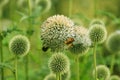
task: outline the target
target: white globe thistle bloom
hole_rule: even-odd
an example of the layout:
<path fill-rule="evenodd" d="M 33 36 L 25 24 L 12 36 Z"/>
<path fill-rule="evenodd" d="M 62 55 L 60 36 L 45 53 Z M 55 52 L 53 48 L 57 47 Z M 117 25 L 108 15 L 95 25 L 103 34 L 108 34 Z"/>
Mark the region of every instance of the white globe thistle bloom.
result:
<path fill-rule="evenodd" d="M 72 32 L 73 34 L 73 27 L 72 27 L 74 24 L 70 19 L 62 15 L 56 15 L 51 17 L 50 17 L 42 24 L 41 29 L 41 38 L 43 41 L 43 46 L 51 48 L 52 51 L 56 51 L 63 50 L 64 48 L 64 44 L 65 46 L 64 41 L 68 38 L 73 36 Z"/>
<path fill-rule="evenodd" d="M 74 26 L 74 36 L 75 34 L 74 39 L 73 45 L 70 49 L 70 51 L 75 54 L 80 54 L 84 53 L 88 50 L 90 45 L 91 45 L 91 41 L 88 34 L 88 30 L 86 28 L 79 26 Z"/>

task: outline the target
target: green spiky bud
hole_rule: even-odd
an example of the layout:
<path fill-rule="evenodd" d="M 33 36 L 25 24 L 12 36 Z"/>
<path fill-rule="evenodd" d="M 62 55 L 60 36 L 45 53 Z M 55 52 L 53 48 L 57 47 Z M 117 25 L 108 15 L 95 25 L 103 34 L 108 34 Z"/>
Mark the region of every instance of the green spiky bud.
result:
<path fill-rule="evenodd" d="M 72 38 L 74 38 L 73 46 L 69 48 L 70 51 L 75 54 L 80 55 L 81 55 L 87 52 L 89 48 L 90 44 L 91 46 L 91 41 L 88 34 L 88 30 L 86 28 L 79 26 L 74 26 L 74 35 L 76 35 Z"/>
<path fill-rule="evenodd" d="M 68 71 L 70 66 L 69 60 L 67 56 L 62 53 L 56 53 L 54 54 L 53 54 L 49 61 L 48 65 L 51 71 L 55 74 L 59 73 L 62 74 Z"/>
<path fill-rule="evenodd" d="M 56 52 L 63 50 L 65 45 L 64 42 L 66 39 L 73 36 L 72 31 L 73 33 L 73 27 L 72 27 L 74 24 L 71 20 L 63 15 L 55 15 L 51 17 L 50 17 L 42 24 L 41 29 L 41 38 L 43 41 L 43 45 L 50 48 L 52 52 L 53 51 L 58 51 Z"/>
<path fill-rule="evenodd" d="M 107 48 L 110 52 L 115 53 L 119 53 L 120 51 L 120 31 L 117 31 L 113 33 L 108 37 L 106 45 L 107 45 Z"/>
<path fill-rule="evenodd" d="M 90 38 L 93 43 L 100 43 L 104 42 L 107 36 L 107 32 L 105 26 L 98 24 L 93 24 L 95 25 L 91 25 L 89 30 L 89 34 Z"/>
<path fill-rule="evenodd" d="M 30 43 L 27 37 L 22 35 L 16 35 L 18 36 L 14 36 L 10 41 L 9 45 L 9 49 L 14 55 L 19 56 L 25 56 L 28 52 L 30 48 Z"/>
<path fill-rule="evenodd" d="M 108 80 L 110 76 L 110 72 L 108 68 L 104 65 L 100 65 L 96 67 L 97 77 L 99 80 Z M 93 76 L 95 73 L 95 71 L 93 71 Z"/>
<path fill-rule="evenodd" d="M 50 74 L 46 76 L 44 80 L 56 80 L 56 75 L 52 73 L 50 73 Z"/>
<path fill-rule="evenodd" d="M 95 19 L 91 21 L 90 26 L 91 26 L 95 24 L 97 24 L 105 26 L 104 22 L 102 20 L 98 19 Z"/>
<path fill-rule="evenodd" d="M 109 80 L 120 80 L 120 77 L 116 75 L 112 75 Z"/>

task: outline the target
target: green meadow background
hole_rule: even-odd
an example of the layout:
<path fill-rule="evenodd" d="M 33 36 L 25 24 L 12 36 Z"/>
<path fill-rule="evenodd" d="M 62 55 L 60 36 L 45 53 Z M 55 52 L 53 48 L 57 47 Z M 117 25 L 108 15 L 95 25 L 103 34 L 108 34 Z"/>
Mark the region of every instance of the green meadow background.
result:
<path fill-rule="evenodd" d="M 4 76 L 5 80 L 14 80 L 14 76 L 10 69 L 15 66 L 14 65 L 14 58 L 13 54 L 9 52 L 9 47 L 8 47 L 10 39 L 14 36 L 18 34 L 21 34 L 26 35 L 29 37 L 31 44 L 31 48 L 28 55 L 29 61 L 29 67 L 28 65 L 29 73 L 29 80 L 44 80 L 45 76 L 49 74 L 50 72 L 49 68 L 48 67 L 48 61 L 50 57 L 53 53 L 49 50 L 47 52 L 43 52 L 41 48 L 42 48 L 42 42 L 40 38 L 40 27 L 43 22 L 49 17 L 57 14 L 61 14 L 66 16 L 73 20 L 75 24 L 88 28 L 91 20 L 95 19 L 95 14 L 97 17 L 97 19 L 103 20 L 105 23 L 108 34 L 108 36 L 113 32 L 117 31 L 115 30 L 120 30 L 120 0 L 29 0 L 31 1 L 30 6 L 31 13 L 29 13 L 29 10 L 27 0 L 0 0 L 0 33 L 4 32 L 4 37 L 2 41 L 2 47 L 4 58 L 4 63 L 8 65 L 9 68 L 4 68 Z M 80 79 L 83 80 L 93 80 L 93 77 L 92 72 L 94 68 L 93 61 L 93 56 L 92 49 L 88 49 L 90 50 L 85 54 L 87 55 L 82 56 L 79 61 L 80 63 L 79 68 L 80 66 Z M 106 65 L 106 66 L 110 67 L 111 59 L 112 55 L 111 54 L 106 48 L 106 41 L 102 44 L 98 45 L 97 50 L 97 65 L 102 64 Z M 19 58 L 18 63 L 18 76 L 19 80 L 25 80 L 25 71 L 26 57 L 22 58 Z M 71 76 L 70 80 L 76 80 L 75 75 L 76 77 L 76 68 L 73 55 L 68 51 L 64 51 L 68 56 L 70 60 L 71 65 L 70 66 L 71 72 Z M 119 75 L 120 77 L 120 54 L 115 55 L 115 61 L 114 70 L 113 74 Z M 29 20 L 31 20 L 31 24 L 30 22 Z"/>

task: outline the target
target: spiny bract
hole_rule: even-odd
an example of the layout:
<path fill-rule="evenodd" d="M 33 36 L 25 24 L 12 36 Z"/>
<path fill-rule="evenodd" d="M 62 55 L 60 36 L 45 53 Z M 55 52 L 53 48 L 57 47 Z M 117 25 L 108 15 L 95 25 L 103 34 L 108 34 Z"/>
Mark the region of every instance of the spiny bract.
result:
<path fill-rule="evenodd" d="M 11 39 L 9 44 L 9 48 L 12 53 L 17 56 L 25 56 L 28 52 L 30 48 L 30 43 L 27 37 L 22 35 L 18 35 L 16 36 L 15 36 Z"/>
<path fill-rule="evenodd" d="M 88 34 L 88 30 L 86 28 L 79 26 L 74 26 L 74 36 L 75 34 L 74 38 L 75 42 L 74 40 L 73 44 L 72 48 L 71 46 L 69 50 L 73 53 L 76 54 L 82 54 L 86 52 L 89 48 L 90 44 L 91 46 L 91 41 Z"/>
<path fill-rule="evenodd" d="M 67 56 L 63 53 L 56 53 L 54 54 L 53 54 L 49 61 L 48 65 L 51 71 L 55 74 L 59 73 L 62 74 L 68 71 L 70 66 L 69 60 Z"/>
<path fill-rule="evenodd" d="M 63 50 L 64 48 L 64 44 L 65 46 L 64 41 L 68 38 L 73 36 L 72 32 L 73 34 L 73 27 L 72 27 L 74 24 L 70 19 L 62 15 L 55 15 L 51 17 L 50 17 L 42 24 L 41 29 L 41 38 L 43 41 L 43 46 L 45 46 L 51 48 L 52 51 L 56 51 Z"/>
<path fill-rule="evenodd" d="M 100 43 L 104 42 L 107 36 L 107 32 L 105 26 L 98 24 L 93 24 L 95 25 L 91 25 L 89 30 L 89 34 L 90 38 L 93 43 Z"/>
<path fill-rule="evenodd" d="M 108 68 L 104 65 L 98 65 L 96 68 L 97 74 L 97 78 L 101 80 L 101 79 L 104 80 L 108 80 L 110 76 L 110 72 Z M 93 71 L 93 76 L 95 73 L 95 71 Z"/>
<path fill-rule="evenodd" d="M 107 48 L 110 52 L 115 53 L 119 53 L 120 51 L 120 31 L 117 31 L 113 33 L 108 37 L 107 41 L 106 45 L 107 43 Z"/>
<path fill-rule="evenodd" d="M 120 80 L 120 77 L 116 75 L 112 75 L 109 80 Z"/>

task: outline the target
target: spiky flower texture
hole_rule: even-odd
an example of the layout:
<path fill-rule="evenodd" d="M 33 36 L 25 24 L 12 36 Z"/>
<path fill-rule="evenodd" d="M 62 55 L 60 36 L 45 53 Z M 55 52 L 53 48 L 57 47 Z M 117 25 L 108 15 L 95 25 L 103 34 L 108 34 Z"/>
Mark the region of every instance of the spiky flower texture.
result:
<path fill-rule="evenodd" d="M 110 52 L 115 53 L 119 53 L 120 51 L 120 30 L 118 31 L 117 31 L 113 33 L 108 37 L 107 42 L 107 47 Z"/>
<path fill-rule="evenodd" d="M 97 74 L 97 78 L 100 80 L 108 80 L 110 76 L 110 72 L 108 68 L 104 65 L 100 65 L 96 67 Z M 95 74 L 94 70 L 93 72 L 93 76 Z"/>
<path fill-rule="evenodd" d="M 57 53 L 53 54 L 49 61 L 48 65 L 50 69 L 54 74 L 58 74 L 58 73 L 62 74 L 68 71 L 70 66 L 69 60 L 67 56 L 62 53 Z"/>
<path fill-rule="evenodd" d="M 120 77 L 116 75 L 112 75 L 109 80 L 120 80 Z"/>
<path fill-rule="evenodd" d="M 105 26 L 100 24 L 94 24 L 90 26 L 89 33 L 90 38 L 93 43 L 101 43 L 105 41 L 107 34 L 107 32 Z"/>
<path fill-rule="evenodd" d="M 43 46 L 51 48 L 52 51 L 59 51 L 63 49 L 65 44 L 64 43 L 65 40 L 70 37 L 74 35 L 72 35 L 73 30 L 72 26 L 75 24 L 68 18 L 62 15 L 55 15 L 51 17 L 50 17 L 42 24 L 41 29 L 41 38 L 43 41 Z"/>
<path fill-rule="evenodd" d="M 19 56 L 25 56 L 28 52 L 30 48 L 30 43 L 27 37 L 22 35 L 16 35 L 18 36 L 14 36 L 10 41 L 9 45 L 9 49 L 14 55 Z"/>
<path fill-rule="evenodd" d="M 75 54 L 81 54 L 81 55 L 86 52 L 89 48 L 90 44 L 91 46 L 91 41 L 88 34 L 88 30 L 86 28 L 79 26 L 74 26 L 74 36 L 75 34 L 74 39 L 73 45 L 74 46 L 70 47 L 70 51 Z"/>
<path fill-rule="evenodd" d="M 62 74 L 61 75 L 61 80 L 70 80 L 70 75 L 71 77 L 70 71 L 70 70 Z M 53 73 L 51 73 L 47 75 L 44 80 L 56 80 L 56 75 Z"/>
<path fill-rule="evenodd" d="M 104 22 L 102 20 L 98 19 L 95 19 L 91 21 L 90 26 L 91 26 L 95 24 L 97 24 L 105 26 Z"/>

